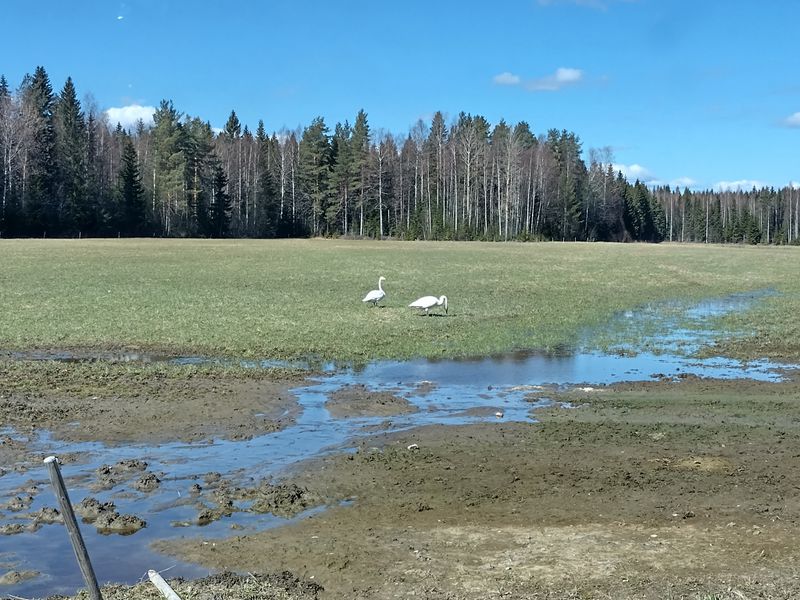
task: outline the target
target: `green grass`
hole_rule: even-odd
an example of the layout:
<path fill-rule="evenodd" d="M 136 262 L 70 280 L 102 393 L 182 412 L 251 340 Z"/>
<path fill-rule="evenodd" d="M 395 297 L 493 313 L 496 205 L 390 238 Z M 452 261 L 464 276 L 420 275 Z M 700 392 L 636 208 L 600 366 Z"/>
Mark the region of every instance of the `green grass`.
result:
<path fill-rule="evenodd" d="M 0 349 L 63 348 L 141 348 L 175 353 L 273 358 L 312 357 L 360 362 L 375 358 L 480 355 L 516 349 L 549 348 L 574 343 L 582 327 L 602 324 L 616 311 L 633 308 L 645 302 L 676 298 L 697 299 L 740 291 L 773 288 L 782 293 L 751 315 L 729 320 L 729 327 L 755 331 L 755 338 L 732 349 L 741 354 L 800 356 L 800 280 L 797 276 L 800 248 L 664 245 L 376 242 L 335 240 L 225 241 L 193 240 L 0 240 Z M 447 318 L 418 316 L 406 305 L 419 296 L 447 294 L 451 308 Z M 376 309 L 363 305 L 360 298 L 377 284 L 379 274 L 387 277 L 385 307 Z"/>

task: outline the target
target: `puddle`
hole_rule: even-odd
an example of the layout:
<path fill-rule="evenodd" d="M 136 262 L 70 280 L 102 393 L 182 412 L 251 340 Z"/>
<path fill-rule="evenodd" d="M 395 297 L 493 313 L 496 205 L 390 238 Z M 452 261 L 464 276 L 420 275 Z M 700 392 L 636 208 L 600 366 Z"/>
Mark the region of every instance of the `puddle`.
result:
<path fill-rule="evenodd" d="M 141 516 L 148 526 L 131 536 L 101 535 L 90 524 L 81 527 L 99 582 L 137 582 L 151 569 L 168 571 L 170 576 L 198 577 L 208 572 L 148 550 L 153 540 L 186 536 L 221 537 L 282 525 L 288 521 L 271 515 L 246 512 L 249 503 L 239 502 L 231 515 L 203 526 L 195 525 L 199 511 L 189 489 L 195 484 L 205 485 L 202 474 L 219 471 L 234 485 L 249 486 L 265 478 L 279 478 L 289 467 L 311 457 L 352 446 L 363 435 L 407 429 L 427 424 L 530 420 L 532 405 L 525 396 L 538 392 L 538 405 L 549 405 L 548 388 L 609 384 L 616 382 L 691 375 L 718 378 L 750 378 L 769 381 L 780 380 L 780 370 L 789 366 L 762 361 L 744 362 L 722 358 L 697 359 L 690 356 L 697 348 L 714 340 L 716 333 L 709 329 L 709 320 L 735 310 L 744 310 L 771 292 L 738 295 L 692 305 L 668 303 L 617 316 L 603 331 L 602 340 L 588 331 L 576 353 L 559 355 L 517 353 L 503 356 L 456 360 L 380 361 L 355 369 L 334 369 L 332 365 L 314 365 L 316 373 L 327 370 L 310 384 L 294 391 L 303 410 L 291 428 L 246 441 L 214 441 L 197 444 L 176 443 L 153 446 L 107 447 L 98 443 L 61 443 L 42 433 L 31 445 L 32 451 L 80 458 L 80 463 L 64 464 L 63 472 L 74 505 L 90 495 L 102 502 L 113 501 L 120 513 Z M 63 525 L 53 524 L 33 532 L 0 537 L 0 555 L 4 564 L 14 563 L 14 569 L 40 571 L 41 577 L 0 589 L 25 598 L 70 593 L 83 586 Z M 333 419 L 324 407 L 329 394 L 352 384 L 401 396 L 417 407 L 417 412 L 389 417 Z M 101 464 L 113 464 L 126 459 L 144 460 L 163 482 L 153 493 L 133 492 L 128 484 L 93 492 L 94 472 Z M 21 473 L 8 464 L 0 481 L 0 504 L 17 495 L 19 490 L 34 483 L 40 487 L 31 507 L 20 513 L 2 511 L 0 524 L 29 522 L 20 515 L 56 504 L 44 467 Z M 107 360 L 168 361 L 183 364 L 218 362 L 200 357 L 159 357 L 136 354 L 95 356 L 63 353 L 59 356 L 20 352 L 13 356 L 27 360 Z M 246 367 L 261 368 L 304 365 L 274 361 L 241 361 Z M 641 339 L 640 352 L 624 340 Z M 612 352 L 598 351 L 601 344 Z"/>

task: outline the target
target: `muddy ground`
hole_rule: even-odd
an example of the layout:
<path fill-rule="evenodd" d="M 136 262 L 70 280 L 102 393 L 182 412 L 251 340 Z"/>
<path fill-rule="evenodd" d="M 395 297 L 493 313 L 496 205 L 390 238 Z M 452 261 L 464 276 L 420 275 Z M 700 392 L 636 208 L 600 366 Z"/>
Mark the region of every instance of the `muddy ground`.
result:
<path fill-rule="evenodd" d="M 299 377 L 292 373 L 264 376 L 242 374 L 235 371 L 187 368 L 167 370 L 158 367 L 96 364 L 76 365 L 53 363 L 20 363 L 0 360 L 0 422 L 24 435 L 39 430 L 50 430 L 56 438 L 68 441 L 98 441 L 109 444 L 170 442 L 177 440 L 191 442 L 220 438 L 239 440 L 279 430 L 293 423 L 298 409 L 296 398 L 289 390 L 298 385 Z M 7 463 L 24 456 L 25 446 L 8 436 L 0 436 L 0 463 Z"/>
<path fill-rule="evenodd" d="M 423 428 L 365 439 L 356 451 L 331 455 L 300 467 L 285 484 L 333 507 L 284 528 L 221 540 L 195 538 L 159 544 L 159 550 L 215 569 L 257 574 L 292 573 L 281 578 L 269 574 L 263 592 L 240 587 L 257 585 L 258 577 L 182 583 L 183 598 L 421 598 L 454 600 L 487 598 L 616 599 L 784 599 L 800 597 L 800 553 L 796 541 L 800 533 L 800 384 L 688 379 L 559 392 L 544 390 L 531 392 L 532 403 L 545 394 L 557 401 L 553 407 L 536 411 L 536 423 L 510 423 L 500 419 L 477 425 Z M 54 414 L 47 407 L 55 392 L 33 394 L 14 389 L 0 393 L 0 419 L 18 428 L 45 427 L 71 439 L 97 439 L 123 443 L 128 439 L 196 439 L 255 435 L 291 417 L 293 400 L 286 392 L 289 382 L 197 378 L 181 383 L 165 383 L 185 392 L 159 396 L 153 390 L 111 398 L 85 398 L 83 394 L 58 393 L 60 410 Z M 336 401 L 346 414 L 384 414 L 386 397 L 370 413 L 368 397 L 351 390 Z M 105 596 L 122 599 L 156 597 L 148 587 L 112 587 Z M 70 423 L 100 421 L 105 425 L 78 431 Z"/>

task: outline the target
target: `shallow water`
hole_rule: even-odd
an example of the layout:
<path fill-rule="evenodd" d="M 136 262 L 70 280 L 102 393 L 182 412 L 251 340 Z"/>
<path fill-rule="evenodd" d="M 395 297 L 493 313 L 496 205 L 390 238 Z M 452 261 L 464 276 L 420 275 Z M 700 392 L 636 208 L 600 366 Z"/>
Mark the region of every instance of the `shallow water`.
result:
<path fill-rule="evenodd" d="M 690 353 L 716 338 L 708 320 L 734 310 L 745 310 L 769 292 L 758 292 L 689 305 L 661 304 L 617 316 L 603 331 L 603 345 L 612 352 L 597 351 L 597 333 L 587 332 L 578 351 L 562 355 L 516 353 L 503 356 L 456 360 L 380 361 L 358 369 L 333 370 L 295 391 L 302 409 L 295 425 L 284 430 L 247 441 L 215 441 L 198 444 L 132 445 L 108 447 L 98 443 L 62 443 L 42 434 L 30 444 L 41 455 L 80 456 L 80 463 L 64 464 L 63 472 L 74 505 L 87 496 L 114 501 L 120 514 L 134 513 L 149 522 L 146 528 L 130 536 L 100 535 L 90 524 L 81 527 L 99 581 L 134 582 L 144 577 L 148 569 L 169 570 L 167 575 L 193 577 L 205 574 L 206 570 L 154 553 L 147 548 L 152 540 L 183 536 L 211 538 L 254 531 L 287 523 L 286 519 L 241 511 L 204 526 L 176 527 L 176 523 L 194 522 L 198 508 L 186 503 L 190 487 L 202 473 L 219 472 L 243 487 L 262 478 L 278 477 L 294 464 L 322 453 L 352 446 L 365 434 L 401 430 L 427 424 L 451 424 L 498 420 L 527 421 L 534 406 L 548 404 L 548 388 L 608 384 L 621 381 L 673 378 L 687 373 L 703 377 L 778 380 L 784 366 L 761 360 L 747 363 L 725 358 L 694 359 Z M 83 585 L 63 525 L 46 525 L 36 532 L 0 537 L 0 573 L 10 569 L 39 571 L 44 575 L 0 591 L 24 597 L 71 593 Z M 418 407 L 415 413 L 388 418 L 334 419 L 323 406 L 329 394 L 353 383 L 401 395 Z M 151 493 L 139 493 L 124 485 L 100 492 L 90 490 L 96 467 L 130 458 L 145 460 L 162 481 L 161 488 Z M 0 504 L 34 482 L 41 488 L 29 510 L 0 514 L 0 524 L 29 522 L 19 515 L 56 504 L 43 467 L 22 473 L 8 465 L 9 472 L 0 478 Z M 209 362 L 207 358 L 122 357 L 62 354 L 57 360 L 169 360 L 175 362 Z M 629 339 L 632 330 L 643 343 L 639 349 L 613 339 Z M 254 368 L 285 365 L 271 361 L 242 362 Z M 19 354 L 21 359 L 44 359 L 48 356 Z"/>

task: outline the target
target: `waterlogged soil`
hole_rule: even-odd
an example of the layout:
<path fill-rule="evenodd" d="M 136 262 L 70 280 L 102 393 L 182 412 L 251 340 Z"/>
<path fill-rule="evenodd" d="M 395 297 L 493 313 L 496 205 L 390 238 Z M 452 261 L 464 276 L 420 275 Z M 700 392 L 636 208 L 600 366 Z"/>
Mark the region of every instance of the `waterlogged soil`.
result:
<path fill-rule="evenodd" d="M 459 426 L 431 426 L 365 439 L 355 451 L 329 455 L 306 464 L 292 475 L 292 483 L 330 504 L 347 502 L 279 529 L 221 539 L 192 538 L 158 544 L 162 551 L 218 569 L 258 573 L 289 571 L 302 580 L 321 584 L 320 598 L 409 598 L 451 599 L 506 598 L 724 599 L 800 597 L 798 536 L 800 532 L 800 384 L 688 379 L 677 382 L 663 381 L 577 389 L 553 394 L 554 406 L 536 411 L 537 423 L 494 422 Z"/>
<path fill-rule="evenodd" d="M 800 382 L 721 381 L 691 378 L 559 390 L 531 387 L 531 405 L 547 395 L 554 404 L 534 412 L 535 422 L 507 422 L 500 416 L 479 424 L 423 427 L 358 439 L 356 449 L 328 454 L 300 466 L 279 482 L 263 480 L 241 487 L 221 473 L 199 473 L 191 494 L 179 500 L 198 504 L 197 523 L 224 519 L 243 501 L 250 510 L 291 517 L 317 506 L 331 506 L 284 527 L 224 538 L 187 535 L 185 539 L 157 542 L 158 551 L 214 569 L 239 573 L 173 583 L 181 598 L 383 599 L 408 597 L 456 600 L 493 598 L 602 599 L 784 599 L 800 597 L 800 552 L 795 544 L 800 534 Z M 106 442 L 241 439 L 293 423 L 297 403 L 287 390 L 298 381 L 194 373 L 179 378 L 112 369 L 113 382 L 66 374 L 51 365 L 19 379 L 0 378 L 0 418 L 20 432 L 48 429 L 64 439 Z M 327 409 L 351 416 L 392 416 L 408 409 L 401 398 L 351 386 L 330 397 Z M 146 495 L 171 473 L 155 472 L 143 461 L 131 460 L 100 467 L 92 478 L 98 490 L 119 482 Z M 99 528 L 137 526 L 113 505 L 88 498 L 76 509 L 81 518 Z M 103 596 L 122 600 L 160 597 L 153 585 L 105 586 Z M 0 437 L 0 465 L 26 454 L 24 436 Z M 4 562 L 0 551 L 0 584 L 13 584 L 38 575 Z M 0 509 L 9 514 L 28 512 L 35 489 L 24 489 Z M 42 513 L 39 522 L 58 522 L 59 515 Z"/>
<path fill-rule="evenodd" d="M 387 416 L 393 416 L 415 412 L 417 408 L 407 399 L 388 392 L 370 390 L 366 386 L 359 384 L 344 387 L 330 394 L 324 406 L 334 418 L 380 417 Z"/>
<path fill-rule="evenodd" d="M 283 377 L 244 375 L 222 371 L 172 368 L 172 372 L 150 367 L 130 367 L 122 365 L 63 365 L 56 363 L 18 363 L 0 361 L 0 423 L 24 434 L 45 429 L 58 439 L 75 442 L 96 441 L 108 444 L 169 442 L 176 440 L 190 442 L 219 438 L 241 440 L 279 430 L 293 423 L 298 411 L 297 400 L 289 389 L 298 385 L 299 378 L 290 374 Z M 0 461 L 5 462 L 25 451 L 25 445 L 7 435 L 0 438 Z"/>

